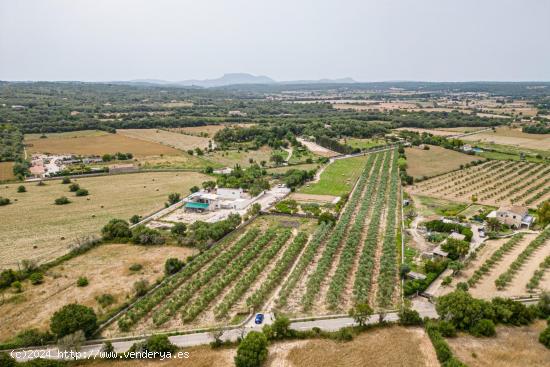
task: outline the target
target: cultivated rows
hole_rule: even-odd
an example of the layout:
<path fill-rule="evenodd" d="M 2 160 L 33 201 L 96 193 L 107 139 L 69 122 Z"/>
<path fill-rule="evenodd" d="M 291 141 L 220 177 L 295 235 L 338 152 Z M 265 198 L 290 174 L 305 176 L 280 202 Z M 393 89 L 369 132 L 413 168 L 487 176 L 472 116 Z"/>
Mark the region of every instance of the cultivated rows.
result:
<path fill-rule="evenodd" d="M 469 201 L 475 196 L 479 203 L 496 206 L 513 204 L 534 207 L 550 197 L 550 166 L 545 164 L 510 161 L 491 161 L 482 164 L 446 174 L 420 183 L 415 186 L 414 191 L 419 194 L 461 201 Z"/>
<path fill-rule="evenodd" d="M 304 230 L 275 226 L 262 230 L 253 224 L 231 235 L 193 259 L 184 269 L 167 280 L 137 302 L 117 321 L 121 331 L 199 327 L 227 323 L 241 312 L 277 309 L 289 313 L 289 304 L 299 303 L 301 310 L 291 310 L 301 314 L 317 314 L 321 303 L 323 310 L 345 311 L 356 302 L 369 302 L 372 306 L 393 307 L 398 281 L 398 249 L 396 239 L 398 224 L 398 181 L 397 154 L 394 150 L 370 155 L 347 204 L 336 224 L 319 224 L 311 235 Z M 372 283 L 378 284 L 375 292 Z"/>

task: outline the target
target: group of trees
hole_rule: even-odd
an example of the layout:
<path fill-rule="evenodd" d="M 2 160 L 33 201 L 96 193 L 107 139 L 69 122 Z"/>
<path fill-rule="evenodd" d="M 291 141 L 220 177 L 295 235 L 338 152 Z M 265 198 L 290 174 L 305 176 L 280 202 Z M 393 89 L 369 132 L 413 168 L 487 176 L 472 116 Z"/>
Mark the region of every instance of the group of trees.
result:
<path fill-rule="evenodd" d="M 425 223 L 426 229 L 430 231 L 445 233 L 457 232 L 465 236 L 465 240 L 469 242 L 472 239 L 473 233 L 471 229 L 467 227 L 457 223 L 447 223 L 440 220 L 433 220 Z"/>
<path fill-rule="evenodd" d="M 522 128 L 522 132 L 526 133 L 537 134 L 550 134 L 550 124 L 548 123 L 542 123 L 541 121 L 541 123 L 530 125 L 525 126 Z"/>
<path fill-rule="evenodd" d="M 107 162 L 117 160 L 129 160 L 133 158 L 133 154 L 131 153 L 125 153 L 117 152 L 113 154 L 105 154 L 102 156 L 102 160 L 105 162 Z"/>
<path fill-rule="evenodd" d="M 235 166 L 231 173 L 227 174 L 219 175 L 216 181 L 217 187 L 230 188 L 241 188 L 248 191 L 250 195 L 255 196 L 265 190 L 269 190 L 270 186 L 268 181 L 266 178 L 267 171 L 256 163 L 245 169 L 244 169 L 238 165 Z"/>

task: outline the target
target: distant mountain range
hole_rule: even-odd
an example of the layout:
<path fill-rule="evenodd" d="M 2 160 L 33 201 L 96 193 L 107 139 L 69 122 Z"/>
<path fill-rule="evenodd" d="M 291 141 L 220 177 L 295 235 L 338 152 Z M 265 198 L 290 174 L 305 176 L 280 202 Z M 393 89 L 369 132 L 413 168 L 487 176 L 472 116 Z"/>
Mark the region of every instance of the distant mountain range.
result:
<path fill-rule="evenodd" d="M 187 80 L 174 82 L 155 79 L 138 79 L 120 83 L 148 85 L 166 85 L 189 86 L 203 87 L 205 88 L 247 84 L 288 84 L 330 84 L 335 83 L 339 84 L 348 83 L 356 83 L 356 81 L 351 78 L 331 79 L 309 80 L 285 81 L 279 82 L 267 76 L 258 76 L 246 73 L 228 73 L 219 78 L 214 79 L 194 80 Z"/>

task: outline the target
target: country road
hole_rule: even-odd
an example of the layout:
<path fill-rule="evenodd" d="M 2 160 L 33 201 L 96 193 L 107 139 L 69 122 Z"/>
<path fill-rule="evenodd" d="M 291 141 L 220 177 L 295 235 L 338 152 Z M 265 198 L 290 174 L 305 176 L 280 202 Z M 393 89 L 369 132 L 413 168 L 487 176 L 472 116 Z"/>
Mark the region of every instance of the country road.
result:
<path fill-rule="evenodd" d="M 295 330 L 309 330 L 317 327 L 325 331 L 336 331 L 343 327 L 353 326 L 357 325 L 351 317 L 340 317 L 339 318 L 325 319 L 306 321 L 296 321 L 291 323 L 290 327 Z M 43 348 L 34 348 L 24 349 L 8 352 L 19 361 L 24 361 L 42 356 L 43 358 L 58 359 L 63 359 L 56 345 Z M 213 341 L 213 337 L 207 332 L 188 334 L 173 336 L 169 337 L 170 341 L 179 347 L 187 347 L 207 344 Z M 221 339 L 225 341 L 235 341 L 244 334 L 245 335 L 251 331 L 261 331 L 263 325 L 254 325 L 241 328 L 236 328 L 228 330 L 222 335 Z M 80 359 L 87 359 L 99 354 L 103 344 L 98 342 L 91 344 L 85 345 L 80 348 Z M 125 353 L 135 343 L 145 339 L 133 339 L 135 340 L 112 341 L 113 347 L 117 353 Z M 415 306 L 422 317 L 437 317 L 434 307 L 428 302 L 423 302 Z M 398 316 L 396 312 L 392 312 L 385 315 L 384 320 L 394 322 L 398 320 Z M 368 324 L 373 324 L 379 322 L 379 314 L 369 317 Z M 265 323 L 273 322 L 267 318 Z"/>

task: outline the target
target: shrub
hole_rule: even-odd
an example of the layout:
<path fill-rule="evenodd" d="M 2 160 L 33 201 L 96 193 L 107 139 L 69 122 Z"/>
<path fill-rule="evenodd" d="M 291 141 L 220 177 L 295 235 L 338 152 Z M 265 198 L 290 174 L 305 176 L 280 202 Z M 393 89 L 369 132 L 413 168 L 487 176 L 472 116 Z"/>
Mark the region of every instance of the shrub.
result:
<path fill-rule="evenodd" d="M 125 221 L 121 219 L 111 219 L 102 229 L 102 236 L 104 240 L 122 239 L 126 239 L 132 237 L 132 232 L 129 228 L 129 224 Z"/>
<path fill-rule="evenodd" d="M 140 264 L 135 263 L 137 264 L 132 264 L 129 268 L 129 270 L 134 272 L 139 271 L 144 267 Z"/>
<path fill-rule="evenodd" d="M 27 191 L 25 186 L 24 185 L 20 185 L 19 187 L 18 185 L 17 192 L 19 193 L 23 193 Z"/>
<path fill-rule="evenodd" d="M 345 342 L 347 342 L 353 340 L 353 335 L 350 329 L 345 327 L 340 329 L 334 334 L 334 339 L 338 341 Z"/>
<path fill-rule="evenodd" d="M 45 345 L 53 341 L 55 337 L 49 332 L 42 332 L 37 329 L 27 329 L 17 334 L 15 338 L 14 337 L 14 342 L 17 347 L 21 347 L 36 346 Z"/>
<path fill-rule="evenodd" d="M 439 331 L 443 337 L 455 337 L 457 333 L 456 334 L 456 329 L 454 325 L 450 322 L 444 320 L 437 322 L 437 326 Z"/>
<path fill-rule="evenodd" d="M 172 193 L 168 195 L 168 199 L 167 206 L 173 205 L 177 203 L 181 200 L 181 195 L 178 193 Z"/>
<path fill-rule="evenodd" d="M 105 308 L 111 305 L 116 302 L 115 298 L 111 294 L 105 293 L 95 298 L 98 303 L 99 303 L 101 307 Z"/>
<path fill-rule="evenodd" d="M 543 292 L 541 295 L 539 302 L 537 303 L 537 307 L 539 311 L 539 313 L 542 318 L 546 318 L 550 317 L 550 292 Z"/>
<path fill-rule="evenodd" d="M 234 359 L 236 367 L 259 367 L 266 360 L 268 352 L 267 346 L 268 342 L 266 336 L 262 333 L 255 331 L 251 331 L 240 343 L 237 350 L 237 354 Z"/>
<path fill-rule="evenodd" d="M 437 357 L 439 361 L 442 365 L 446 362 L 453 358 L 452 352 L 449 346 L 445 340 L 442 336 L 436 323 L 431 321 L 426 324 L 426 329 L 427 333 L 431 340 L 433 345 L 436 352 Z"/>
<path fill-rule="evenodd" d="M 135 295 L 139 297 L 145 295 L 147 292 L 149 285 L 148 281 L 144 279 L 140 280 L 135 282 L 133 287 L 135 292 Z"/>
<path fill-rule="evenodd" d="M 479 320 L 486 319 L 492 320 L 494 317 L 494 312 L 491 303 L 473 298 L 469 293 L 458 290 L 438 298 L 436 305 L 436 309 L 441 319 L 450 321 L 457 329 L 464 330 L 468 330 L 476 324 Z"/>
<path fill-rule="evenodd" d="M 92 308 L 77 304 L 67 304 L 59 310 L 55 312 L 50 321 L 50 329 L 58 338 L 75 332 L 79 330 L 83 331 L 87 337 L 92 336 L 97 327 L 97 316 Z"/>
<path fill-rule="evenodd" d="M 400 310 L 399 315 L 399 323 L 403 325 L 409 326 L 410 325 L 421 325 L 422 323 L 422 319 L 417 311 L 407 307 L 405 307 Z"/>
<path fill-rule="evenodd" d="M 72 183 L 69 187 L 69 191 L 71 192 L 75 192 L 79 190 L 80 188 L 79 184 L 75 183 Z"/>
<path fill-rule="evenodd" d="M 146 340 L 146 349 L 148 352 L 167 353 L 173 353 L 176 351 L 177 347 L 169 341 L 168 336 L 164 335 L 153 335 Z"/>
<path fill-rule="evenodd" d="M 177 236 L 184 236 L 186 232 L 187 228 L 187 226 L 183 223 L 176 223 L 171 229 L 171 231 L 172 235 Z"/>
<path fill-rule="evenodd" d="M 75 195 L 81 197 L 81 196 L 85 196 L 89 195 L 89 191 L 88 190 L 83 188 L 79 188 L 75 193 Z"/>
<path fill-rule="evenodd" d="M 487 337 L 496 335 L 495 326 L 493 322 L 493 321 L 486 319 L 482 319 L 478 321 L 477 321 L 469 330 L 472 335 L 477 336 L 485 336 Z"/>
<path fill-rule="evenodd" d="M 17 362 L 16 361 L 15 359 L 11 357 L 8 353 L 4 352 L 0 352 L 0 366 L 7 367 L 16 367 Z"/>
<path fill-rule="evenodd" d="M 336 222 L 336 218 L 332 213 L 325 211 L 320 214 L 318 218 L 318 224 L 326 223 L 331 224 L 335 223 Z"/>
<path fill-rule="evenodd" d="M 55 199 L 54 203 L 57 205 L 62 205 L 69 204 L 70 202 L 70 201 L 67 197 L 63 196 L 62 197 Z"/>
<path fill-rule="evenodd" d="M 67 335 L 58 339 L 57 341 L 58 349 L 64 351 L 79 350 L 83 342 L 85 342 L 86 338 L 82 330 L 77 330 L 76 332 Z"/>
<path fill-rule="evenodd" d="M 63 177 L 62 181 L 60 182 L 63 184 L 67 184 L 71 183 L 71 179 L 68 177 Z"/>
<path fill-rule="evenodd" d="M 536 317 L 536 309 L 533 310 L 518 302 L 508 299 L 497 297 L 491 301 L 495 314 L 494 321 L 506 324 L 511 324 L 517 326 L 530 324 Z"/>
<path fill-rule="evenodd" d="M 82 276 L 78 278 L 76 284 L 79 287 L 84 287 L 88 285 L 89 283 L 87 277 Z"/>
<path fill-rule="evenodd" d="M 184 262 L 176 258 L 170 258 L 166 260 L 165 265 L 165 274 L 167 275 L 171 275 L 176 273 L 183 268 L 184 264 Z"/>
<path fill-rule="evenodd" d="M 4 206 L 10 204 L 10 199 L 6 198 L 4 198 L 0 196 L 0 206 Z"/>
<path fill-rule="evenodd" d="M 446 242 L 441 246 L 442 250 L 448 252 L 449 258 L 453 260 L 456 260 L 465 255 L 466 255 L 469 249 L 469 242 L 455 239 L 451 238 L 447 238 Z"/>
<path fill-rule="evenodd" d="M 539 338 L 539 342 L 543 344 L 546 348 L 550 349 L 550 326 L 548 327 L 540 333 Z"/>
<path fill-rule="evenodd" d="M 131 239 L 132 243 L 142 245 L 160 245 L 165 243 L 165 239 L 163 235 L 158 231 L 154 229 L 149 228 L 143 225 L 139 225 L 132 230 L 132 234 Z"/>
<path fill-rule="evenodd" d="M 11 287 L 14 288 L 14 292 L 17 293 L 23 292 L 22 291 L 22 283 L 19 281 L 15 281 L 11 283 Z"/>
<path fill-rule="evenodd" d="M 129 220 L 129 221 L 131 224 L 135 224 L 139 223 L 140 219 L 141 221 L 141 216 L 137 215 L 133 215 Z"/>
<path fill-rule="evenodd" d="M 31 283 L 31 284 L 36 285 L 43 283 L 43 274 L 40 272 L 35 272 L 31 274 L 30 273 L 29 279 Z"/>
<path fill-rule="evenodd" d="M 292 331 L 290 328 L 290 321 L 288 317 L 284 316 L 280 316 L 275 319 L 275 320 L 272 325 L 271 324 L 274 339 L 283 339 L 290 336 L 290 335 Z"/>

